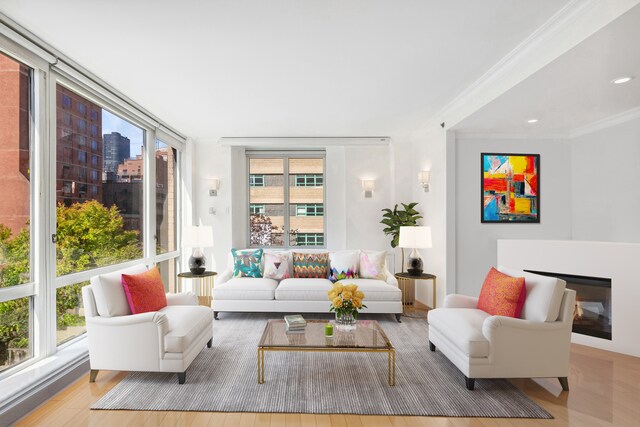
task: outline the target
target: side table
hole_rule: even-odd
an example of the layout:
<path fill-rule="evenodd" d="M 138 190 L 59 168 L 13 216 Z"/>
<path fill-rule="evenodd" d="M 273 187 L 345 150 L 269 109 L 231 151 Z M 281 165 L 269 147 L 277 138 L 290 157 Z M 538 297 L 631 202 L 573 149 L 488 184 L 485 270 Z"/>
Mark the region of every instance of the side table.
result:
<path fill-rule="evenodd" d="M 426 312 L 421 313 L 415 311 L 415 284 L 416 280 L 431 280 L 433 288 L 433 307 L 428 307 L 428 310 L 436 308 L 436 275 L 424 273 L 420 275 L 413 275 L 404 272 L 402 273 L 396 273 L 395 276 L 401 286 L 403 298 L 403 316 L 415 318 L 426 318 Z M 411 314 L 407 311 L 407 306 L 413 307 Z M 411 288 L 407 289 L 410 282 Z"/>
<path fill-rule="evenodd" d="M 182 279 L 193 279 L 199 281 L 198 294 L 199 304 L 210 307 L 212 299 L 212 289 L 214 285 L 214 278 L 217 274 L 217 272 L 210 271 L 206 271 L 201 274 L 196 274 L 189 272 L 184 272 L 177 275 L 178 279 L 177 284 L 177 292 L 183 292 Z"/>

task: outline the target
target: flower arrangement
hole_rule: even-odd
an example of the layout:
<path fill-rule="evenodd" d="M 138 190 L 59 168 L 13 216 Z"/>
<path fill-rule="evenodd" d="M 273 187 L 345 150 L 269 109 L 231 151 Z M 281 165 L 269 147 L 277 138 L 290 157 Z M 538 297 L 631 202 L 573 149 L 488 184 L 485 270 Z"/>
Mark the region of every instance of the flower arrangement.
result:
<path fill-rule="evenodd" d="M 365 296 L 363 292 L 358 290 L 358 286 L 354 284 L 350 284 L 344 285 L 339 282 L 334 284 L 332 288 L 328 293 L 328 297 L 331 302 L 330 312 L 335 312 L 337 319 L 352 317 L 355 321 L 358 315 L 358 310 L 367 307 L 362 303 Z"/>

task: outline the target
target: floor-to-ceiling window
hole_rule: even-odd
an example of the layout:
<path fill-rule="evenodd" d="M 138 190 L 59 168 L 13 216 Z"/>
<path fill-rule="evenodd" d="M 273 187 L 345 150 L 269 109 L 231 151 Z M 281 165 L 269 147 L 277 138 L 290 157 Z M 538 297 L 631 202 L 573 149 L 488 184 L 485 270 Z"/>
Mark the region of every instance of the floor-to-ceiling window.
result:
<path fill-rule="evenodd" d="M 98 85 L 62 68 L 25 47 L 0 36 L 0 264 L 0 379 L 11 375 L 25 366 L 52 355 L 73 343 L 81 344 L 86 330 L 81 290 L 93 275 L 105 273 L 139 262 L 159 267 L 167 289 L 174 289 L 180 251 L 178 247 L 180 216 L 180 159 L 185 140 L 136 107 L 129 104 Z"/>
<path fill-rule="evenodd" d="M 249 246 L 272 246 L 279 247 L 302 246 L 312 246 L 321 247 L 325 246 L 325 219 L 324 152 L 308 152 L 290 153 L 263 151 L 247 152 L 248 163 L 249 237 Z"/>
<path fill-rule="evenodd" d="M 0 372 L 33 357 L 33 297 L 35 293 L 34 280 L 31 267 L 32 259 L 30 226 L 32 217 L 31 206 L 32 185 L 31 172 L 32 146 L 31 129 L 32 69 L 8 56 L 0 53 L 0 180 L 2 187 L 0 198 Z"/>

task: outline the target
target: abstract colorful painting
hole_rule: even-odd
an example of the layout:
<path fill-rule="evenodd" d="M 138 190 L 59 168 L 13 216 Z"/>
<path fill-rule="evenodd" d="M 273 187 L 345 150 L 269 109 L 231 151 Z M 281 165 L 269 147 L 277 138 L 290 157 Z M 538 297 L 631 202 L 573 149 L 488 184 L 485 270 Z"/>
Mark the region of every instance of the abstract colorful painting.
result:
<path fill-rule="evenodd" d="M 481 195 L 482 199 L 481 210 L 481 219 L 483 223 L 540 223 L 539 175 L 540 159 L 539 154 L 511 154 L 481 153 L 481 160 L 482 175 L 481 180 Z"/>

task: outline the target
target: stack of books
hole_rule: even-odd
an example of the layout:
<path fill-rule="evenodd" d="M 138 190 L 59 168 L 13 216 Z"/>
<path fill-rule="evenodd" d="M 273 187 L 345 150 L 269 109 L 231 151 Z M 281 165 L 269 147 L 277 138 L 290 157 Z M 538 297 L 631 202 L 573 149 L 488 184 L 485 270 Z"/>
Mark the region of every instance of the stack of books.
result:
<path fill-rule="evenodd" d="M 285 316 L 284 318 L 286 325 L 286 333 L 290 334 L 295 333 L 304 333 L 307 323 L 303 316 L 298 314 L 299 315 L 293 315 Z"/>

